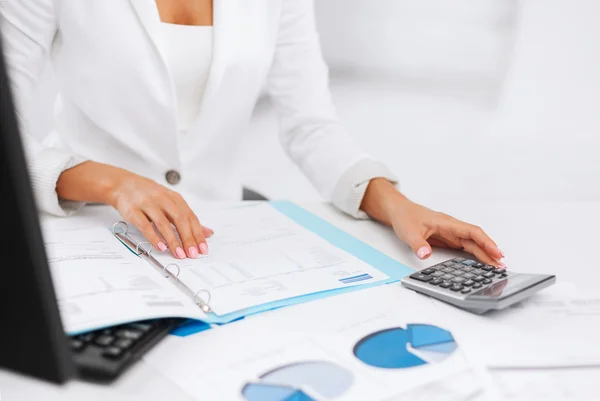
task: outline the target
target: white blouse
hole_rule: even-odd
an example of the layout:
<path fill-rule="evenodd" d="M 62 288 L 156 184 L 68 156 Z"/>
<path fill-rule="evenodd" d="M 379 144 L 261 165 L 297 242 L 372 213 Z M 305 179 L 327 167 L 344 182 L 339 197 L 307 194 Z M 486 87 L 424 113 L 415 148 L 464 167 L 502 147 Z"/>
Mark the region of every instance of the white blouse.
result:
<path fill-rule="evenodd" d="M 213 26 L 196 26 L 162 23 L 164 33 L 167 45 L 167 62 L 173 82 L 177 99 L 178 127 L 180 134 L 185 135 L 192 127 L 199 113 L 210 70 L 213 48 Z"/>

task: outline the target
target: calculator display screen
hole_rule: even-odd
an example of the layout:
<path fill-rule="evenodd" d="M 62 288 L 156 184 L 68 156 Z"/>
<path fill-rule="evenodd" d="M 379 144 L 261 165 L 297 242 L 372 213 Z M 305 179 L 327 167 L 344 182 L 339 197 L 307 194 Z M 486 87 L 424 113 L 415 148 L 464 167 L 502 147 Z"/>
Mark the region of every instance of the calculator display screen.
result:
<path fill-rule="evenodd" d="M 508 277 L 507 279 L 498 282 L 482 290 L 472 294 L 472 295 L 492 297 L 499 297 L 515 293 L 522 289 L 529 287 L 532 283 L 532 276 L 525 274 L 519 274 Z"/>

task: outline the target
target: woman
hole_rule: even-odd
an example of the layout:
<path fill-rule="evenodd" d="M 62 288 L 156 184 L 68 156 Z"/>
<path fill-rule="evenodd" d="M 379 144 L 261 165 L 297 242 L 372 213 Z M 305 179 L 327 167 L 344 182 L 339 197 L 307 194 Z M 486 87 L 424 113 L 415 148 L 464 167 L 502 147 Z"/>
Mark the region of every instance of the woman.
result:
<path fill-rule="evenodd" d="M 382 164 L 370 158 L 352 142 L 336 118 L 328 90 L 327 69 L 322 58 L 314 20 L 312 0 L 215 0 L 214 9 L 212 0 L 13 0 L 1 3 L 3 36 L 11 81 L 18 102 L 23 106 L 48 57 L 51 62 L 60 87 L 55 130 L 43 144 L 25 134 L 34 190 L 41 210 L 57 215 L 69 215 L 85 202 L 99 202 L 114 206 L 126 221 L 136 225 L 159 252 L 169 250 L 176 258 L 194 258 L 209 252 L 206 239 L 213 232 L 202 225 L 179 193 L 191 193 L 204 200 L 239 200 L 241 189 L 234 172 L 239 134 L 248 125 L 257 97 L 266 89 L 279 113 L 283 147 L 323 195 L 342 211 L 357 218 L 369 217 L 393 227 L 396 233 L 422 260 L 430 256 L 432 245 L 466 250 L 485 263 L 504 267 L 502 252 L 481 229 L 416 204 L 397 191 L 395 178 Z"/>

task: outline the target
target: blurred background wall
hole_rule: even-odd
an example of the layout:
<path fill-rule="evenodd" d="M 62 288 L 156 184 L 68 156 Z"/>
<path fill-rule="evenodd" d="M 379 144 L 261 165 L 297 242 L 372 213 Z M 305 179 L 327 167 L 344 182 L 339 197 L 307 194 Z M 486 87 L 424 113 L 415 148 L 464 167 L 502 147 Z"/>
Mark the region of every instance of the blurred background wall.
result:
<path fill-rule="evenodd" d="M 400 178 L 402 190 L 414 199 L 434 206 L 448 199 L 517 200 L 600 200 L 600 47 L 600 25 L 594 20 L 600 13 L 600 1 L 586 0 L 316 0 L 317 17 L 325 58 L 330 66 L 332 91 L 339 116 L 355 140 L 364 146 L 373 156 L 386 162 Z M 270 197 L 300 200 L 320 200 L 319 196 L 294 165 L 286 157 L 278 144 L 276 119 L 266 97 L 257 106 L 254 120 L 243 145 L 247 151 L 239 164 L 245 183 Z M 31 130 L 41 137 L 51 126 L 51 103 L 56 89 L 49 70 L 40 84 L 31 112 Z"/>

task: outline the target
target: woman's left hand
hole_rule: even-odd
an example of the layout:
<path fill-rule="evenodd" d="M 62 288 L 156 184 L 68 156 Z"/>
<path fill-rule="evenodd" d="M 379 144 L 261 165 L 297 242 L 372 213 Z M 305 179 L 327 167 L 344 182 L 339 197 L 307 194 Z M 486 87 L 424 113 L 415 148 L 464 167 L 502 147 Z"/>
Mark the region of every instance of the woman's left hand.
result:
<path fill-rule="evenodd" d="M 366 211 L 370 216 L 391 226 L 400 239 L 408 245 L 420 259 L 426 259 L 432 254 L 432 247 L 450 248 L 460 250 L 464 250 L 473 255 L 479 260 L 484 263 L 503 268 L 507 267 L 500 260 L 505 256 L 494 241 L 479 227 L 456 219 L 443 213 L 434 211 L 411 201 L 398 192 L 389 182 L 381 179 L 376 179 L 371 182 L 363 200 L 362 209 Z"/>

